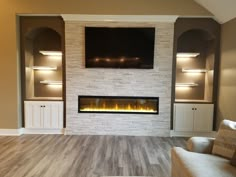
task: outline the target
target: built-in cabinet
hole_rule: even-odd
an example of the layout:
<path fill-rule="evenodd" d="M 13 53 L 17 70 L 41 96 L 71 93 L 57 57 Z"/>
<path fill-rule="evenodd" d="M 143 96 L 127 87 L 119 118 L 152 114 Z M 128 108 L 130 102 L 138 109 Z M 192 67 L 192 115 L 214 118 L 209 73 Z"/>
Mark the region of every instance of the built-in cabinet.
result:
<path fill-rule="evenodd" d="M 63 127 L 63 102 L 61 101 L 25 101 L 25 128 L 34 129 L 62 129 Z"/>
<path fill-rule="evenodd" d="M 191 136 L 198 135 L 198 133 L 212 132 L 214 129 L 214 122 L 216 114 L 217 96 L 219 65 L 220 28 L 220 26 L 214 19 L 200 18 L 178 18 L 175 24 L 174 47 L 173 72 L 172 105 L 172 127 L 174 134 L 179 131 L 181 136 L 186 134 Z"/>
<path fill-rule="evenodd" d="M 212 131 L 213 119 L 213 108 L 214 110 L 213 104 L 185 104 L 178 103 L 174 104 L 174 129 L 175 131 L 186 132 L 210 132 Z"/>
<path fill-rule="evenodd" d="M 63 129 L 64 119 L 64 103 L 63 101 L 65 97 L 64 72 L 64 22 L 61 17 L 50 17 L 42 16 L 40 17 L 26 16 L 24 17 L 20 17 L 20 33 L 21 55 L 21 72 L 22 98 L 23 126 L 26 129 L 35 130 L 35 134 L 40 129 L 42 133 L 50 133 L 49 129 Z M 44 128 L 46 132 L 43 132 Z"/>

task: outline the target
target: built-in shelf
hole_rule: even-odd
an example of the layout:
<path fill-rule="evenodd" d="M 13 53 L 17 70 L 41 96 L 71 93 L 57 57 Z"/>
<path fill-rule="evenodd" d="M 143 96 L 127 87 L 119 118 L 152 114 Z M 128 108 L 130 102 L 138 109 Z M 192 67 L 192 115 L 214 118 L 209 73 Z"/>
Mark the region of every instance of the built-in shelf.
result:
<path fill-rule="evenodd" d="M 199 85 L 196 83 L 176 83 L 176 87 L 194 87 Z"/>
<path fill-rule="evenodd" d="M 40 81 L 41 84 L 50 85 L 62 85 L 62 81 L 55 81 L 43 80 L 45 81 Z"/>
<path fill-rule="evenodd" d="M 37 70 L 57 70 L 57 67 L 43 66 L 33 66 L 32 69 Z"/>
<path fill-rule="evenodd" d="M 177 58 L 192 58 L 196 57 L 200 55 L 200 53 L 192 53 L 184 52 L 180 52 L 178 53 L 177 54 Z"/>
<path fill-rule="evenodd" d="M 182 68 L 182 72 L 191 73 L 203 73 L 207 72 L 207 69 L 190 69 Z"/>
<path fill-rule="evenodd" d="M 43 50 L 39 51 L 41 54 L 51 56 L 62 56 L 62 52 L 60 51 L 44 51 Z"/>

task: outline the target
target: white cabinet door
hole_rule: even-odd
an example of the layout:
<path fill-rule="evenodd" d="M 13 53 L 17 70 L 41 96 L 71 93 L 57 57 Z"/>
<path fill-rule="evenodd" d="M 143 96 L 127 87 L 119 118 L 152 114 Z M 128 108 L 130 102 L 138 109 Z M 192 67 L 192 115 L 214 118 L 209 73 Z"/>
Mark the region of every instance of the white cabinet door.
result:
<path fill-rule="evenodd" d="M 208 132 L 212 131 L 213 119 L 213 115 L 214 105 L 212 104 L 187 104 L 176 103 L 174 106 L 174 130 L 176 131 L 189 132 Z"/>
<path fill-rule="evenodd" d="M 43 123 L 43 127 L 41 128 L 51 128 L 51 121 L 52 117 L 51 112 L 51 103 L 44 103 L 42 108 L 43 112 L 43 117 L 42 115 Z"/>
<path fill-rule="evenodd" d="M 174 116 L 175 116 L 174 120 L 175 124 L 174 127 L 176 131 L 192 131 L 193 129 L 193 116 L 194 116 L 193 112 L 193 108 L 192 104 L 175 104 L 174 107 Z"/>
<path fill-rule="evenodd" d="M 194 131 L 203 132 L 208 132 L 212 131 L 213 121 L 213 104 L 195 104 L 194 119 Z"/>
<path fill-rule="evenodd" d="M 48 101 L 25 101 L 25 128 L 44 128 L 48 129 L 53 128 L 63 128 L 63 102 L 57 101 L 58 102 Z"/>
<path fill-rule="evenodd" d="M 51 117 L 50 128 L 63 128 L 63 104 L 60 102 L 56 102 L 50 105 Z"/>
<path fill-rule="evenodd" d="M 33 104 L 27 103 L 25 103 L 25 127 L 28 128 L 41 128 L 42 126 L 42 118 L 41 118 L 43 113 L 41 109 L 41 105 L 37 103 Z"/>

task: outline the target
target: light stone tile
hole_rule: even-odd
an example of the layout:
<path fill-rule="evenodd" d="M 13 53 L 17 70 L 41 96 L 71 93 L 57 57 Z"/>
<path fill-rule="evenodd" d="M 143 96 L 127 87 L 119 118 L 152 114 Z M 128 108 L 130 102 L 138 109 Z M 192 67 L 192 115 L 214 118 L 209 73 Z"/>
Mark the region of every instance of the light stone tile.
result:
<path fill-rule="evenodd" d="M 125 135 L 148 136 L 170 136 L 170 114 L 171 96 L 172 62 L 174 27 L 174 23 L 135 23 L 107 22 L 65 22 L 65 37 L 66 59 L 66 121 L 67 123 L 66 134 L 101 135 Z M 154 61 L 154 69 L 86 69 L 84 60 L 85 56 L 84 39 L 84 27 L 87 26 L 127 27 L 156 27 Z M 148 96 L 159 97 L 160 101 L 159 110 L 159 115 L 129 114 L 94 114 L 78 113 L 78 95 L 93 95 L 116 96 Z"/>

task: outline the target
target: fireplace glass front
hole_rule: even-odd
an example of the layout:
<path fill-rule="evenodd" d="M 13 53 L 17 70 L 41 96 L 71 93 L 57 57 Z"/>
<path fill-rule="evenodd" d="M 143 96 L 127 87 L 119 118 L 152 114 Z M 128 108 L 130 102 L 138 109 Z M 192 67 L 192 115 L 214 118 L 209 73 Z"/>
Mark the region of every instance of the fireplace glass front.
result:
<path fill-rule="evenodd" d="M 81 113 L 120 113 L 151 114 L 158 114 L 159 97 L 132 97 L 112 96 L 79 96 L 78 99 L 78 103 L 79 107 L 78 112 Z"/>

